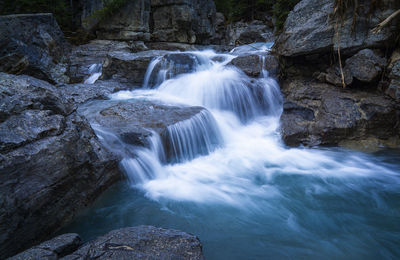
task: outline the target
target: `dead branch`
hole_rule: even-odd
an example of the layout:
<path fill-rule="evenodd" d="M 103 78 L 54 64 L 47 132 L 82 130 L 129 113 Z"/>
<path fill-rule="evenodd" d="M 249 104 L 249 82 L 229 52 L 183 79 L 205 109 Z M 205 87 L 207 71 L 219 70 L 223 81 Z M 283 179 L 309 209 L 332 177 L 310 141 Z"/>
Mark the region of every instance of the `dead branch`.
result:
<path fill-rule="evenodd" d="M 372 33 L 376 34 L 378 33 L 387 25 L 398 15 L 400 14 L 400 9 L 393 13 L 383 21 L 376 26 L 376 27 L 371 30 Z"/>

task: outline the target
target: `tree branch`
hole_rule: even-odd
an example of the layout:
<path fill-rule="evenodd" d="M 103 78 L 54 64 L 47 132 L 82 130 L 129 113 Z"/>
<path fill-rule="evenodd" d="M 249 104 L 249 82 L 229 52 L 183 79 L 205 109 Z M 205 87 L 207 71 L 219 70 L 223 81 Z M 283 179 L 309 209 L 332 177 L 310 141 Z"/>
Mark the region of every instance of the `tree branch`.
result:
<path fill-rule="evenodd" d="M 376 27 L 371 30 L 372 33 L 376 34 L 380 32 L 383 28 L 384 27 L 390 23 L 396 16 L 400 14 L 400 9 L 393 13 L 383 21 L 376 26 Z"/>

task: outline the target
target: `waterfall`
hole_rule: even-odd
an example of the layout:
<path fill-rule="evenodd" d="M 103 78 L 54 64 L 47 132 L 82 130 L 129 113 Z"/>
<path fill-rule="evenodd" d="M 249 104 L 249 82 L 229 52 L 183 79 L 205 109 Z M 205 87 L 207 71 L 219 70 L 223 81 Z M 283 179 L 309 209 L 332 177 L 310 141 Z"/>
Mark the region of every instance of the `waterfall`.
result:
<path fill-rule="evenodd" d="M 222 139 L 216 121 L 208 111 L 204 110 L 192 118 L 175 124 L 168 127 L 164 138 L 164 146 L 166 149 L 167 156 L 171 162 L 182 162 L 191 160 L 200 155 L 207 155 L 209 154 L 222 144 Z"/>
<path fill-rule="evenodd" d="M 399 215 L 400 165 L 398 161 L 399 153 L 394 153 L 390 156 L 357 152 L 335 147 L 323 148 L 289 148 L 283 144 L 279 131 L 283 102 L 278 83 L 263 69 L 258 78 L 250 78 L 240 70 L 227 64 L 235 57 L 246 53 L 259 54 L 264 69 L 269 59 L 263 59 L 270 45 L 255 44 L 251 46 L 240 46 L 228 54 L 218 54 L 212 51 L 190 52 L 171 52 L 155 58 L 149 65 L 142 89 L 119 92 L 111 95 L 111 100 L 97 102 L 134 103 L 148 101 L 184 110 L 196 106 L 190 115 L 167 125 L 157 117 L 163 118 L 165 114 L 159 113 L 150 126 L 161 125 L 162 131 L 147 131 L 145 147 L 134 146 L 121 136 L 134 121 L 122 126 L 109 124 L 110 128 L 101 127 L 91 120 L 98 111 L 98 107 L 82 107 L 84 114 L 90 121 L 99 138 L 108 149 L 121 158 L 121 166 L 127 177 L 129 183 L 121 183 L 105 195 L 99 206 L 80 225 L 83 234 L 92 231 L 97 235 L 118 227 L 130 225 L 155 225 L 182 230 L 196 234 L 201 238 L 207 259 L 233 259 L 298 258 L 317 259 L 321 258 L 344 259 L 372 258 L 395 259 L 400 255 L 398 244 L 400 240 Z M 134 109 L 124 109 L 123 114 L 135 113 Z M 139 113 L 141 117 L 150 117 L 150 113 Z M 153 106 L 144 112 L 157 108 Z"/>
<path fill-rule="evenodd" d="M 99 64 L 93 64 L 89 67 L 88 71 L 90 76 L 83 82 L 86 84 L 94 84 L 98 79 L 101 76 L 102 72 L 102 65 L 101 63 Z"/>

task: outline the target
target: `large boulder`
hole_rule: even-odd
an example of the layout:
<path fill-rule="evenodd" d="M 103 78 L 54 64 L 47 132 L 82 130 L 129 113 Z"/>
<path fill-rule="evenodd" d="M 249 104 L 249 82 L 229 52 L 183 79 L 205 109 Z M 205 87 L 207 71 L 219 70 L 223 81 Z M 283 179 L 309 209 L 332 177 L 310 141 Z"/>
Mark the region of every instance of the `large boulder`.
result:
<path fill-rule="evenodd" d="M 146 72 L 149 65 L 153 58 L 161 55 L 165 53 L 165 51 L 146 51 L 138 53 L 130 53 L 117 51 L 108 54 L 106 61 L 104 62 L 102 74 L 102 79 L 111 79 L 116 80 L 123 83 L 131 84 L 135 84 L 139 86 L 144 82 Z"/>
<path fill-rule="evenodd" d="M 139 100 L 133 102 L 119 101 L 104 101 L 106 102 L 97 101 L 80 108 L 80 113 L 86 117 L 92 124 L 98 125 L 105 129 L 116 133 L 126 143 L 139 146 L 148 146 L 148 139 L 152 134 L 153 131 L 159 134 L 163 134 L 169 126 L 191 118 L 205 109 L 198 107 L 181 107 L 167 106 L 149 101 Z"/>
<path fill-rule="evenodd" d="M 102 66 L 106 59 L 108 54 L 114 52 L 131 52 L 131 46 L 127 42 L 123 42 L 104 40 L 94 40 L 86 44 L 73 47 L 69 55 L 69 60 L 70 60 L 67 73 L 70 79 L 70 83 L 80 83 L 89 78 L 92 74 L 91 69 L 92 66 Z"/>
<path fill-rule="evenodd" d="M 344 68 L 342 70 L 346 86 L 350 85 L 356 81 L 357 85 L 363 84 L 365 85 L 376 84 L 380 79 L 385 68 L 387 61 L 383 56 L 378 50 L 364 49 L 354 55 L 347 59 L 346 59 Z M 340 68 L 338 64 L 335 64 L 327 69 L 326 72 L 321 73 L 317 77 L 320 81 L 329 83 L 338 86 L 343 86 L 342 77 Z"/>
<path fill-rule="evenodd" d="M 55 87 L 46 82 L 27 76 L 18 76 L 0 73 L 0 96 L 2 100 L 0 107 L 0 256 L 7 257 L 34 244 L 50 235 L 68 221 L 72 219 L 76 213 L 98 196 L 104 190 L 120 178 L 117 159 L 102 147 L 88 122 L 74 111 L 76 106 L 70 103 Z"/>
<path fill-rule="evenodd" d="M 0 16 L 0 71 L 15 74 L 27 74 L 54 84 L 62 83 L 66 83 L 70 80 L 65 74 L 67 68 L 66 65 L 67 61 L 64 53 L 67 47 L 64 36 L 52 14 L 29 14 L 25 15 L 16 15 Z"/>
<path fill-rule="evenodd" d="M 204 44 L 209 44 L 215 33 L 216 8 L 214 2 L 211 0 L 169 0 L 165 1 L 159 0 L 151 0 L 151 6 L 153 30 L 151 37 L 152 41 L 169 42 L 193 43 Z"/>
<path fill-rule="evenodd" d="M 274 56 L 269 54 L 261 53 L 259 54 L 242 55 L 233 59 L 228 65 L 232 65 L 237 67 L 247 74 L 248 76 L 253 77 L 258 77 L 264 70 L 268 71 L 270 76 L 277 76 L 279 72 L 279 63 L 278 59 Z"/>
<path fill-rule="evenodd" d="M 381 146 L 394 146 L 396 147 L 400 145 L 398 104 L 383 94 L 376 94 L 360 91 L 353 91 L 336 87 L 331 85 L 309 81 L 301 79 L 283 82 L 282 87 L 282 92 L 285 98 L 284 109 L 281 119 L 282 137 L 286 144 L 291 145 L 298 145 L 302 144 L 310 146 L 319 145 L 353 145 L 357 144 L 359 148 L 368 148 L 372 149 Z"/>
<path fill-rule="evenodd" d="M 390 24 L 382 29 L 378 34 L 371 33 L 371 29 L 399 8 L 397 0 L 382 0 L 383 8 L 379 8 L 370 1 L 364 0 L 358 2 L 357 14 L 354 14 L 352 8 L 348 8 L 343 19 L 338 21 L 332 16 L 335 0 L 301 0 L 290 13 L 286 21 L 282 32 L 277 39 L 274 46 L 274 50 L 277 54 L 288 57 L 330 52 L 333 48 L 337 49 L 339 46 L 343 53 L 351 54 L 363 48 L 385 47 L 385 43 L 390 43 L 393 38 L 397 35 L 395 23 Z M 356 22 L 353 29 L 353 16 L 356 15 Z"/>
<path fill-rule="evenodd" d="M 148 226 L 139 226 L 135 227 L 131 227 L 115 230 L 88 243 L 72 254 L 62 258 L 66 260 L 79 259 L 106 259 L 110 260 L 131 259 L 168 259 L 197 260 L 204 259 L 202 252 L 202 245 L 197 237 L 187 233 L 175 230 L 165 229 Z"/>
<path fill-rule="evenodd" d="M 201 107 L 187 107 L 169 106 L 153 101 L 138 100 L 128 101 L 114 101 L 95 101 L 79 108 L 80 113 L 87 118 L 92 125 L 98 130 L 99 135 L 103 135 L 108 132 L 108 137 L 113 136 L 113 138 L 103 138 L 107 146 L 118 155 L 125 158 L 135 156 L 135 149 L 131 146 L 151 148 L 152 142 L 151 137 L 155 134 L 160 136 L 164 152 L 165 158 L 168 162 L 174 162 L 187 159 L 191 159 L 202 154 L 206 154 L 220 144 L 220 133 L 211 114 L 205 109 Z M 120 141 L 116 140 L 115 135 Z"/>

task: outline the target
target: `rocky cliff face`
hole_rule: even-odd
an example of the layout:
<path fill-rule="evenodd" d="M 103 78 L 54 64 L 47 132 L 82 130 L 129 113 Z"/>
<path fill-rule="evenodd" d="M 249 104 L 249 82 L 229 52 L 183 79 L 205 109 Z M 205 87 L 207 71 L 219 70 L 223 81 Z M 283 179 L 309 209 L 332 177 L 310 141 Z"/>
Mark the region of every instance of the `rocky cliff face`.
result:
<path fill-rule="evenodd" d="M 41 239 L 45 238 L 69 220 L 111 184 L 120 178 L 117 159 L 102 147 L 88 122 L 75 112 L 75 104 L 58 89 L 46 82 L 27 76 L 18 76 L 0 73 L 0 95 L 2 102 L 0 109 L 0 245 L 0 254 L 3 258 L 21 250 Z"/>
<path fill-rule="evenodd" d="M 276 40 L 274 50 L 277 54 L 288 57 L 326 53 L 340 46 L 341 52 L 346 53 L 353 54 L 361 49 L 381 47 L 386 43 L 394 39 L 398 27 L 393 23 L 386 27 L 377 34 L 372 33 L 371 29 L 395 11 L 399 4 L 396 0 L 384 0 L 381 8 L 373 5 L 373 1 L 366 0 L 358 1 L 357 13 L 352 12 L 354 9 L 349 6 L 343 19 L 338 20 L 332 16 L 334 9 L 334 0 L 302 0 L 289 15 L 286 21 L 283 31 Z M 356 15 L 356 21 L 353 26 L 353 15 Z"/>
<path fill-rule="evenodd" d="M 27 74 L 47 81 L 51 83 L 65 83 L 69 81 L 69 78 L 65 76 L 66 66 L 67 61 L 66 54 L 68 47 L 65 41 L 64 36 L 52 14 L 28 14 L 26 15 L 16 15 L 0 16 L 0 71 L 15 74 Z"/>
<path fill-rule="evenodd" d="M 128 1 L 117 11 L 112 16 L 100 22 L 93 14 L 104 7 L 101 0 L 92 0 L 90 1 L 85 1 L 83 6 L 82 23 L 86 29 L 95 29 L 98 39 L 120 40 L 171 42 L 207 44 L 211 43 L 215 35 L 216 11 L 214 2 L 211 0 L 136 0 Z"/>
<path fill-rule="evenodd" d="M 392 0 L 381 1 L 381 6 L 374 6 L 372 1 L 359 1 L 357 11 L 350 7 L 339 21 L 332 17 L 335 0 L 302 0 L 289 15 L 282 33 L 276 40 L 273 51 L 280 56 L 281 69 L 284 79 L 282 86 L 283 93 L 286 99 L 282 121 L 282 132 L 285 142 L 290 145 L 344 145 L 364 149 L 374 149 L 380 146 L 399 147 L 400 134 L 399 125 L 400 119 L 396 65 L 398 59 L 395 51 L 391 56 L 399 29 L 398 20 L 395 20 L 376 34 L 370 30 L 400 7 L 400 2 Z M 342 70 L 338 61 L 337 51 L 340 47 Z M 352 23 L 355 14 L 356 24 Z M 390 97 L 384 95 L 385 90 Z M 344 82 L 346 89 L 342 89 Z"/>

